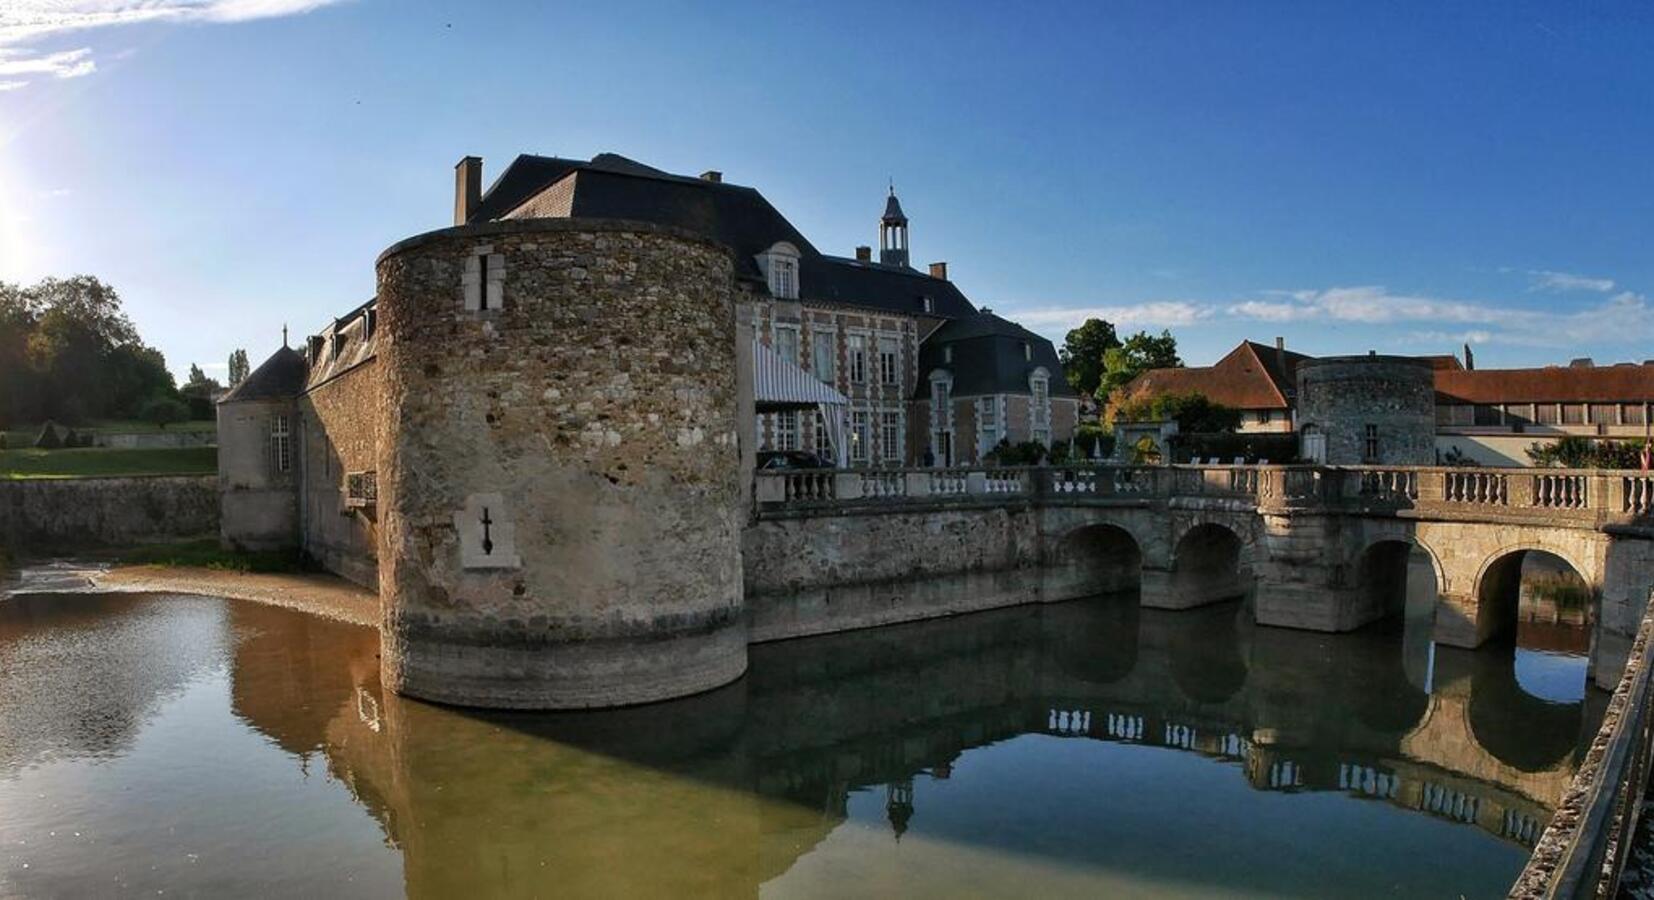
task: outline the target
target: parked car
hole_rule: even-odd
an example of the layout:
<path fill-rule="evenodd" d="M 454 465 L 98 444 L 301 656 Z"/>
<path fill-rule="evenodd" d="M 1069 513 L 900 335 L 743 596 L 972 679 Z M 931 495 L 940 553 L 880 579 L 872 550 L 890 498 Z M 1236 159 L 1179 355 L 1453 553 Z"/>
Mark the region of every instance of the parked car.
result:
<path fill-rule="evenodd" d="M 757 466 L 758 470 L 832 468 L 832 464 L 814 453 L 800 450 L 789 450 L 787 451 L 764 451 L 757 454 Z"/>

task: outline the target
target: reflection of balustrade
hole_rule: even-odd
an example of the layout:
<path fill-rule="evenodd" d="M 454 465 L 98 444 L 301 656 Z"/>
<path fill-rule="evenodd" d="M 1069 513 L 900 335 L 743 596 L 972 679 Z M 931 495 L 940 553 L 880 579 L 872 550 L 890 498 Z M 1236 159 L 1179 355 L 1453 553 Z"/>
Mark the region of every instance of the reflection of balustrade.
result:
<path fill-rule="evenodd" d="M 1400 779 L 1398 775 L 1360 764 L 1341 763 L 1339 769 L 1339 788 L 1360 793 L 1366 796 L 1387 799 L 1395 799 L 1399 793 Z"/>
<path fill-rule="evenodd" d="M 1468 793 L 1433 783 L 1426 783 L 1422 787 L 1419 797 L 1418 809 L 1460 822 L 1475 824 L 1480 806 L 1480 799 Z"/>
<path fill-rule="evenodd" d="M 1084 710 L 1065 710 L 1049 709 L 1048 714 L 1047 730 L 1058 734 L 1075 736 L 1089 734 L 1091 730 L 1091 712 Z"/>
<path fill-rule="evenodd" d="M 1105 719 L 1105 733 L 1108 737 L 1124 741 L 1141 741 L 1145 731 L 1145 721 L 1143 717 L 1109 713 Z"/>
<path fill-rule="evenodd" d="M 1282 760 L 1271 765 L 1268 781 L 1269 786 L 1273 789 L 1292 789 L 1302 787 L 1302 770 L 1294 761 Z"/>
<path fill-rule="evenodd" d="M 1534 817 L 1523 814 L 1515 810 L 1507 810 L 1503 815 L 1501 825 L 1501 836 L 1525 845 L 1532 846 L 1535 842 L 1540 832 L 1540 821 Z"/>

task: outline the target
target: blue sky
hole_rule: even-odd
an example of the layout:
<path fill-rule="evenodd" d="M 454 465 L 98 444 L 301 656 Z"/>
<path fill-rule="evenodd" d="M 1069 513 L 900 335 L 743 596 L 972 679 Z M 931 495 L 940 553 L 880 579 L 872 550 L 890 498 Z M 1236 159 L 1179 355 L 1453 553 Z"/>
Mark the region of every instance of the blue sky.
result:
<path fill-rule="evenodd" d="M 915 264 L 944 259 L 969 297 L 1055 338 L 1089 314 L 1131 330 L 1172 328 L 1191 363 L 1211 362 L 1243 337 L 1286 340 L 1304 352 L 1450 352 L 1470 340 L 1482 366 L 1543 364 L 1589 354 L 1602 362 L 1654 357 L 1654 11 L 1635 4 L 1052 4 L 1031 12 L 1010 4 L 419 3 L 402 0 L 8 0 L 0 9 L 0 280 L 91 272 L 117 286 L 142 332 L 180 372 L 196 361 L 220 376 L 229 350 L 245 346 L 256 363 L 277 346 L 283 322 L 306 334 L 372 295 L 374 256 L 401 237 L 449 224 L 455 160 L 481 154 L 489 181 L 520 151 L 584 157 L 608 150 L 690 175 L 712 167 L 761 190 L 825 252 L 873 242 L 886 181 L 892 177 L 912 222 Z"/>

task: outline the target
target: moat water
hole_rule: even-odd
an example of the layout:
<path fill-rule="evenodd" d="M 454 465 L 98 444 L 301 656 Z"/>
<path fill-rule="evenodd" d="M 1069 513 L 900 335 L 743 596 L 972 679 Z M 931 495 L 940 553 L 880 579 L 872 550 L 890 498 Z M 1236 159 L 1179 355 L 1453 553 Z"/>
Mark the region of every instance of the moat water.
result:
<path fill-rule="evenodd" d="M 1586 692 L 1583 630 L 1533 615 L 1519 646 L 1469 651 L 1434 647 L 1417 615 L 1356 634 L 1332 636 L 1253 627 L 1238 603 L 1181 613 L 1140 611 L 1129 597 L 1080 601 L 752 647 L 750 674 L 733 686 L 688 700 L 612 712 L 544 715 L 476 713 L 402 700 L 380 689 L 375 631 L 255 604 L 194 597 L 39 595 L 0 600 L 0 896 L 456 896 L 705 897 L 1501 896 L 1520 869 L 1600 716 L 1601 692 Z"/>

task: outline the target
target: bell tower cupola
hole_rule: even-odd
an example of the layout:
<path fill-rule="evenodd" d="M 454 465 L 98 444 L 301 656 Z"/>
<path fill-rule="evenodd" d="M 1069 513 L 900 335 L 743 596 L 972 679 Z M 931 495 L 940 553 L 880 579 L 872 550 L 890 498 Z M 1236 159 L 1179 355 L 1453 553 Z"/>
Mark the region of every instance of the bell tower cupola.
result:
<path fill-rule="evenodd" d="M 894 192 L 893 183 L 889 192 L 885 209 L 880 221 L 880 264 L 909 267 L 909 223 Z"/>

